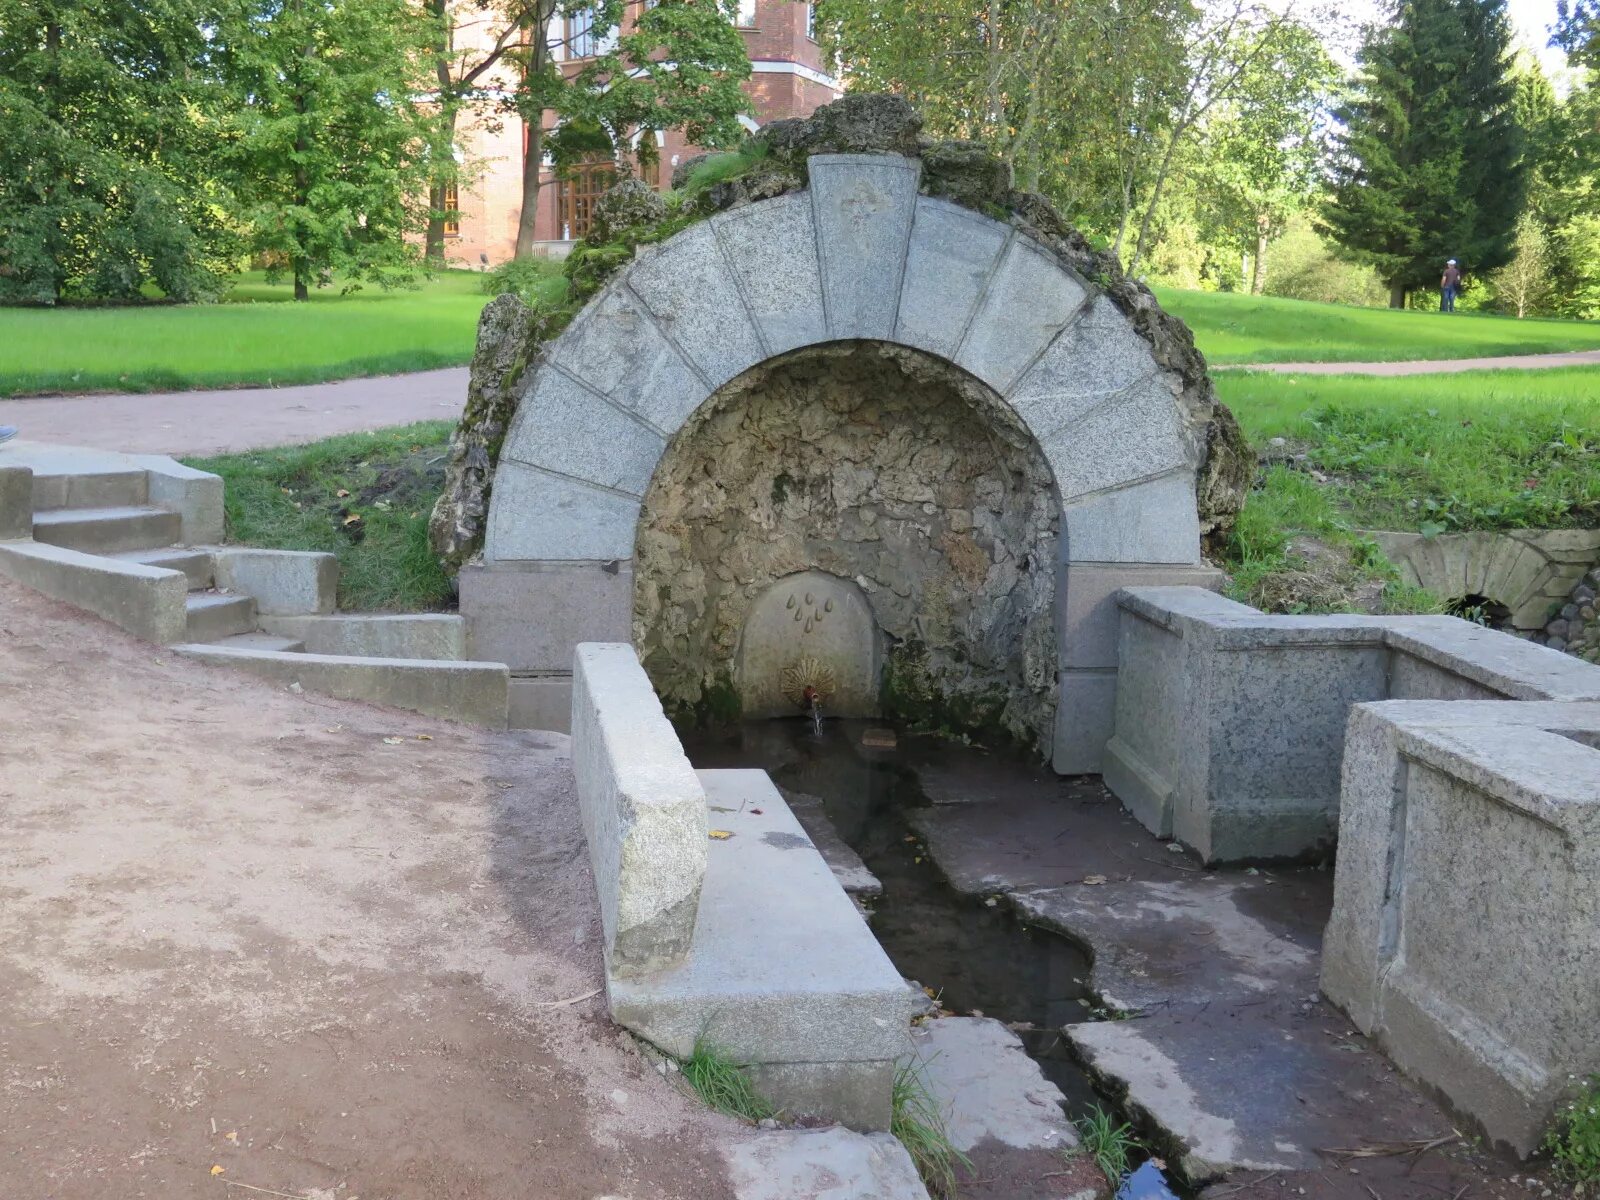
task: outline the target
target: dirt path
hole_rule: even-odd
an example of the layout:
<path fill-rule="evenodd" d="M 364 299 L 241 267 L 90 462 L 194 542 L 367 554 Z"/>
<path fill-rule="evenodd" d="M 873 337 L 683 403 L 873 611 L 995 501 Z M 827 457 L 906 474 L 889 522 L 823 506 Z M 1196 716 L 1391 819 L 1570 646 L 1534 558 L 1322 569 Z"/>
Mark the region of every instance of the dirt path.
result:
<path fill-rule="evenodd" d="M 31 440 L 125 452 L 197 456 L 316 441 L 334 435 L 425 420 L 456 420 L 465 402 L 469 369 L 460 367 L 404 375 L 375 377 L 294 387 L 0 400 L 0 424 L 16 425 Z"/>
<path fill-rule="evenodd" d="M 1480 370 L 1521 369 L 1545 369 L 1567 367 L 1600 366 L 1600 349 L 1549 354 L 1390 362 L 1339 362 L 1248 364 L 1213 368 L 1230 371 L 1247 370 L 1288 374 L 1339 375 L 1353 374 L 1387 376 L 1452 373 Z"/>
<path fill-rule="evenodd" d="M 652 1072 L 589 998 L 601 981 L 598 922 L 571 789 L 566 738 L 552 734 L 488 732 L 358 704 L 292 695 L 234 673 L 189 663 L 0 580 L 0 1192 L 9 1200 L 255 1199 L 262 1190 L 310 1200 L 712 1200 L 729 1196 L 715 1144 L 736 1131 Z"/>

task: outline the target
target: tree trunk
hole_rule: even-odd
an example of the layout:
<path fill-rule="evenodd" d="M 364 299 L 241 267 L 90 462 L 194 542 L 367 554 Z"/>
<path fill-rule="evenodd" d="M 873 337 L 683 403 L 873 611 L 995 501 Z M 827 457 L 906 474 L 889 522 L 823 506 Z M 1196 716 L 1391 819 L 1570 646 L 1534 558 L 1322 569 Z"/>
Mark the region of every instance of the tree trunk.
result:
<path fill-rule="evenodd" d="M 1405 309 L 1407 300 L 1407 290 L 1403 285 L 1391 284 L 1389 290 L 1389 308 L 1394 309 Z"/>
<path fill-rule="evenodd" d="M 1264 294 L 1269 239 L 1270 221 L 1264 216 L 1258 216 L 1254 271 L 1250 289 L 1252 294 L 1259 295 Z"/>
<path fill-rule="evenodd" d="M 305 277 L 302 273 L 304 269 L 304 259 L 295 258 L 293 267 L 294 273 L 294 300 L 299 301 L 307 301 L 309 297 L 309 289 Z"/>
<path fill-rule="evenodd" d="M 537 240 L 535 229 L 541 183 L 543 130 L 542 115 L 534 122 L 528 123 L 523 163 L 522 202 L 515 247 L 515 259 L 522 260 L 533 257 Z"/>

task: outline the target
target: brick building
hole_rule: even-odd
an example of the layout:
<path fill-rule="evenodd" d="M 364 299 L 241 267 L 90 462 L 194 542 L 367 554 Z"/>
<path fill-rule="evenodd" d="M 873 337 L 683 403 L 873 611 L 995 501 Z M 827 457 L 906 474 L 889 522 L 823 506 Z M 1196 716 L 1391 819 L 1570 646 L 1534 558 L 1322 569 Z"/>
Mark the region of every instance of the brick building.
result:
<path fill-rule="evenodd" d="M 838 81 L 829 73 L 814 35 L 814 5 L 802 0 L 741 0 L 737 19 L 752 65 L 752 76 L 744 86 L 755 116 L 744 121 L 752 130 L 772 120 L 806 115 L 842 94 Z M 446 228 L 446 256 L 453 264 L 477 268 L 498 264 L 512 258 L 521 204 L 522 151 L 526 135 L 522 121 L 511 115 L 498 123 L 468 119 L 461 123 L 459 142 L 468 170 L 453 203 L 461 218 Z M 611 164 L 601 163 L 564 172 L 560 179 L 547 163 L 542 173 L 536 229 L 542 244 L 553 254 L 564 254 L 567 244 L 586 232 L 590 204 L 613 180 Z M 551 40 L 562 44 L 558 54 L 575 62 L 594 47 L 585 37 L 582 15 L 558 19 Z M 660 170 L 656 186 L 666 188 L 675 164 L 699 151 L 674 130 L 658 135 Z M 466 24 L 457 28 L 457 39 L 483 36 L 487 32 Z M 553 125 L 553 115 L 546 113 L 546 127 Z"/>

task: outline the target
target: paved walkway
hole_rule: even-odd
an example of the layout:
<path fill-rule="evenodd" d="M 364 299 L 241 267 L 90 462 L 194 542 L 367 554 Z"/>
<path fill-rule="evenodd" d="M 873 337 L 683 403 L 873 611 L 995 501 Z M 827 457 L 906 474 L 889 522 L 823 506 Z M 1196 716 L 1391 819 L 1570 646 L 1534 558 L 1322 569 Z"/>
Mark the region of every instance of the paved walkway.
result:
<path fill-rule="evenodd" d="M 329 436 L 426 420 L 454 420 L 460 415 L 467 394 L 468 368 L 458 368 L 291 387 L 0 400 L 0 424 L 17 425 L 27 439 L 124 452 L 199 456 L 315 441 Z"/>
<path fill-rule="evenodd" d="M 0 400 L 0 424 L 18 425 L 28 439 L 125 452 L 199 456 L 315 441 L 328 436 L 426 420 L 455 420 L 464 405 L 469 372 L 465 366 L 424 372 L 291 387 Z M 1525 369 L 1600 365 L 1600 350 L 1549 354 L 1424 361 L 1365 363 L 1281 363 L 1222 367 L 1218 370 L 1253 370 L 1287 374 L 1400 376 L 1488 369 Z"/>
<path fill-rule="evenodd" d="M 1508 369 L 1543 369 L 1565 367 L 1600 366 L 1600 349 L 1546 354 L 1418 361 L 1287 363 L 1233 365 L 1214 369 L 1264 371 L 1288 374 L 1332 375 L 1356 374 L 1386 376 L 1451 373 L 1479 370 Z"/>

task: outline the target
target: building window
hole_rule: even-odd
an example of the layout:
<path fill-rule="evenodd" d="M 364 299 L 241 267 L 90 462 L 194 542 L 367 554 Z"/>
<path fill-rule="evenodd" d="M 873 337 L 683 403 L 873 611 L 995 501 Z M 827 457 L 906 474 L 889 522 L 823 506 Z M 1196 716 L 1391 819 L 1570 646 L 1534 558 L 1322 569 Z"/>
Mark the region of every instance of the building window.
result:
<path fill-rule="evenodd" d="M 736 24 L 745 28 L 754 27 L 756 23 L 756 0 L 739 0 L 737 9 Z"/>
<path fill-rule="evenodd" d="M 807 3 L 805 17 L 805 33 L 807 37 L 816 40 L 816 23 L 817 11 L 815 3 Z"/>
<path fill-rule="evenodd" d="M 443 232 L 445 237 L 460 237 L 460 213 L 458 185 L 454 180 L 445 184 L 443 194 L 443 207 L 445 211 L 443 222 Z"/>
<path fill-rule="evenodd" d="M 565 169 L 559 181 L 558 198 L 558 216 L 562 237 L 568 241 L 583 238 L 591 228 L 595 201 L 615 183 L 616 167 L 613 160 L 596 156 Z"/>
<path fill-rule="evenodd" d="M 563 38 L 565 53 L 563 57 L 573 59 L 593 57 L 597 53 L 598 43 L 594 30 L 595 15 L 593 9 L 587 8 L 568 14 L 564 19 Z"/>

